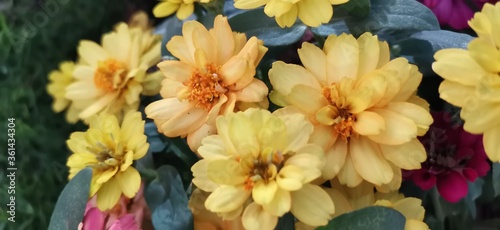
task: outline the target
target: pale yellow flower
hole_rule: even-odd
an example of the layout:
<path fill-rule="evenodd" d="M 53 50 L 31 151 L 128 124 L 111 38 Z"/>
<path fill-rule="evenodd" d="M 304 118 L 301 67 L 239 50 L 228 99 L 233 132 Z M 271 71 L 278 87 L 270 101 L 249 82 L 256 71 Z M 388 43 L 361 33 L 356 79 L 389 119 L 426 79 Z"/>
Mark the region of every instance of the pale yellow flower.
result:
<path fill-rule="evenodd" d="M 326 165 L 323 171 L 324 180 L 337 176 L 342 183 L 352 187 L 359 185 L 362 181 L 369 181 L 382 191 L 397 190 L 401 181 L 401 169 L 418 169 L 426 158 L 425 149 L 416 137 L 425 134 L 433 120 L 427 109 L 423 107 L 422 99 L 414 95 L 422 77 L 416 67 L 403 58 L 391 60 L 387 43 L 378 41 L 377 37 L 366 32 L 356 40 L 352 35 L 329 35 L 322 50 L 309 43 L 303 43 L 298 52 L 304 66 L 275 62 L 269 74 L 273 89 L 269 98 L 278 105 L 287 106 L 287 110 L 303 113 L 316 125 L 311 139 L 326 150 Z"/>
<path fill-rule="evenodd" d="M 264 11 L 267 16 L 274 17 L 280 27 L 291 27 L 296 22 L 297 16 L 305 24 L 312 27 L 317 27 L 324 23 L 329 22 L 333 15 L 333 9 L 332 5 L 344 4 L 350 0 L 296 0 L 292 1 L 286 0 L 235 0 L 234 6 L 239 9 L 253 9 L 265 5 Z"/>
<path fill-rule="evenodd" d="M 59 113 L 65 109 L 70 105 L 71 101 L 65 98 L 66 87 L 71 84 L 74 80 L 72 76 L 72 72 L 74 71 L 74 63 L 70 61 L 66 61 L 59 64 L 59 70 L 54 70 L 49 73 L 49 83 L 47 86 L 47 91 L 53 98 L 52 108 L 55 112 Z"/>
<path fill-rule="evenodd" d="M 122 193 L 129 198 L 134 197 L 139 190 L 141 183 L 141 178 L 139 173 L 132 165 L 133 161 L 142 158 L 147 152 L 150 145 L 146 142 L 147 138 L 144 134 L 144 123 L 140 112 L 129 112 L 125 116 L 121 126 L 118 120 L 114 115 L 103 114 L 94 116 L 89 120 L 89 129 L 85 132 L 75 132 L 71 134 L 70 138 L 67 142 L 69 149 L 74 153 L 68 158 L 67 165 L 70 169 L 69 179 L 73 178 L 82 169 L 89 167 L 93 169 L 90 193 L 91 198 L 97 193 L 97 207 L 103 211 L 113 208 L 118 202 Z"/>
<path fill-rule="evenodd" d="M 161 42 L 158 36 L 154 35 L 150 32 L 146 32 L 139 28 L 130 28 L 126 23 L 121 23 L 111 32 L 104 35 L 102 39 L 102 46 L 92 41 L 82 40 L 79 45 L 78 50 L 80 60 L 73 73 L 75 81 L 67 87 L 65 95 L 80 112 L 78 117 L 84 120 L 100 112 L 106 112 L 121 117 L 126 111 L 138 109 L 141 95 L 153 95 L 158 93 L 162 76 L 160 72 L 147 73 L 146 70 L 161 60 L 160 50 Z"/>
<path fill-rule="evenodd" d="M 235 219 L 242 215 L 242 222 L 245 229 L 254 229 L 259 230 L 272 229 L 276 226 L 278 218 L 289 212 L 303 222 L 313 226 L 326 225 L 330 217 L 334 212 L 334 206 L 327 194 L 317 185 L 310 183 L 321 175 L 323 151 L 319 146 L 307 143 L 314 127 L 300 114 L 288 114 L 284 111 L 279 110 L 272 114 L 268 110 L 256 109 L 249 109 L 243 112 L 234 113 L 219 117 L 217 121 L 217 130 L 219 134 L 206 137 L 198 151 L 203 158 L 192 167 L 194 177 L 193 182 L 196 186 L 205 191 L 212 192 L 205 201 L 205 206 L 209 211 L 217 213 L 227 220 Z"/>
<path fill-rule="evenodd" d="M 66 120 L 70 123 L 76 123 L 78 120 L 78 114 L 79 112 L 73 104 L 65 97 L 66 89 L 69 85 L 75 81 L 72 74 L 75 68 L 75 64 L 70 61 L 67 61 L 60 63 L 58 70 L 54 70 L 49 73 L 49 83 L 47 86 L 47 92 L 52 96 L 53 100 L 52 107 L 53 111 L 57 113 L 61 112 L 66 109 Z"/>
<path fill-rule="evenodd" d="M 161 2 L 157 4 L 153 10 L 153 12 L 154 16 L 159 18 L 162 17 L 166 17 L 171 15 L 176 12 L 176 17 L 180 19 L 181 20 L 183 20 L 187 18 L 194 13 L 194 3 L 196 2 L 207 3 L 211 1 L 212 0 L 160 0 Z"/>
<path fill-rule="evenodd" d="M 253 36 L 247 41 L 245 34 L 233 33 L 226 18 L 219 15 L 215 19 L 214 28 L 208 31 L 203 25 L 195 21 L 188 21 L 183 26 L 183 36 L 174 36 L 167 44 L 167 49 L 180 60 L 169 60 L 161 62 L 158 66 L 165 76 L 160 93 L 164 99 L 152 103 L 145 108 L 148 118 L 154 119 L 159 131 L 169 137 L 187 137 L 187 141 L 191 149 L 195 151 L 204 137 L 215 133 L 215 120 L 218 116 L 253 107 L 267 108 L 269 103 L 267 99 L 268 89 L 264 83 L 254 77 L 256 73 L 256 67 L 267 50 L 262 41 Z"/>
<path fill-rule="evenodd" d="M 342 186 L 337 182 L 333 182 L 333 188 L 325 188 L 326 192 L 330 195 L 330 198 L 336 203 L 336 212 L 332 217 L 334 218 L 343 214 L 371 206 L 383 206 L 395 209 L 401 213 L 406 219 L 405 230 L 427 230 L 430 228 L 423 222 L 425 215 L 425 210 L 420 199 L 411 197 L 406 197 L 402 194 L 395 191 L 387 193 L 374 192 L 373 185 L 365 182 L 362 183 L 356 187 L 350 188 Z"/>
<path fill-rule="evenodd" d="M 462 108 L 460 115 L 465 122 L 464 129 L 469 132 L 475 134 L 483 134 L 483 141 L 486 153 L 490 159 L 495 162 L 500 162 L 500 143 L 498 140 L 500 137 L 500 99 L 500 21 L 498 15 L 500 15 L 500 2 L 495 5 L 485 4 L 482 11 L 475 14 L 473 19 L 469 23 L 479 37 L 471 41 L 468 46 L 468 50 L 456 49 L 446 49 L 438 51 L 434 57 L 436 61 L 432 66 L 434 71 L 444 79 L 439 88 L 440 97 L 450 103 L 454 105 Z"/>

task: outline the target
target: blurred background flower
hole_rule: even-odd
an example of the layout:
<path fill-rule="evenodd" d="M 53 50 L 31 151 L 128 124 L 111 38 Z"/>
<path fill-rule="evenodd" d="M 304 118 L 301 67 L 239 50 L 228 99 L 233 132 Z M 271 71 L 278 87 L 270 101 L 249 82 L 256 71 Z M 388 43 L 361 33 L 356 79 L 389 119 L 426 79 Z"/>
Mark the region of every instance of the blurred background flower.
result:
<path fill-rule="evenodd" d="M 493 4 L 499 0 L 418 0 L 421 2 L 433 11 L 442 26 L 448 26 L 456 30 L 461 30 L 469 28 L 468 21 L 473 17 L 474 13 L 478 11 L 482 8 L 484 4 L 488 2 Z"/>
<path fill-rule="evenodd" d="M 427 152 L 427 160 L 423 163 L 421 169 L 410 171 L 405 171 L 403 175 L 406 179 L 414 181 L 416 185 L 425 190 L 428 190 L 436 186 L 439 192 L 444 199 L 450 202 L 457 202 L 466 196 L 468 191 L 468 185 L 467 181 L 474 182 L 476 178 L 485 176 L 490 169 L 482 142 L 482 135 L 474 135 L 464 131 L 463 126 L 453 123 L 450 114 L 443 112 L 433 112 L 434 122 L 426 135 L 420 138 Z"/>

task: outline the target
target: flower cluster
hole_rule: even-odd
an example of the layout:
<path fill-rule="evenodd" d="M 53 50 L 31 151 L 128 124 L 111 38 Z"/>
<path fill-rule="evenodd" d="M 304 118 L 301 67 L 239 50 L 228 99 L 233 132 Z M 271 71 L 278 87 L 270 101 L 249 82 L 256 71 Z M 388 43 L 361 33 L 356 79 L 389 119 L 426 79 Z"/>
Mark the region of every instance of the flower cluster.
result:
<path fill-rule="evenodd" d="M 479 36 L 469 43 L 468 49 L 443 49 L 436 53 L 432 69 L 444 79 L 439 88 L 440 97 L 461 110 L 460 116 L 465 122 L 463 126 L 451 122 L 450 114 L 443 112 L 430 112 L 430 104 L 416 94 L 423 77 L 416 65 L 402 57 L 393 57 L 389 44 L 370 32 L 356 36 L 344 33 L 312 38 L 300 44 L 297 65 L 263 57 L 272 51 L 257 37 L 233 31 L 227 17 L 216 15 L 211 29 L 197 21 L 185 21 L 182 26 L 182 33 L 165 42 L 171 57 L 160 60 L 160 41 L 151 31 L 146 14 L 134 16 L 129 25 L 120 22 L 112 32 L 103 35 L 101 46 L 93 41 L 81 41 L 78 48 L 79 61 L 61 63 L 60 69 L 50 73 L 48 91 L 54 98 L 53 109 L 58 112 L 68 108 L 68 121 L 84 120 L 89 126 L 88 131 L 72 133 L 67 144 L 72 153 L 67 162 L 70 180 L 84 168 L 92 168 L 89 202 L 81 229 L 140 229 L 146 206 L 143 196 L 144 183 L 133 163 L 146 155 L 149 149 L 142 112 L 138 111 L 142 95 L 160 95 L 160 99 L 145 105 L 144 115 L 155 123 L 158 132 L 169 138 L 185 138 L 188 146 L 182 154 L 197 154 L 199 160 L 191 165 L 193 191 L 188 205 L 193 215 L 195 229 L 275 229 L 280 218 L 289 213 L 297 220 L 296 227 L 301 230 L 324 226 L 338 216 L 371 206 L 384 206 L 398 211 L 406 218 L 406 229 L 429 229 L 423 221 L 425 213 L 421 199 L 405 196 L 398 191 L 404 177 L 425 190 L 435 187 L 448 202 L 456 202 L 467 196 L 468 184 L 487 174 L 490 168 L 488 159 L 500 163 L 500 119 L 500 2 L 495 5 L 486 3 L 482 12 L 476 14 L 469 24 Z M 241 10 L 262 7 L 267 16 L 274 17 L 279 27 L 291 27 L 298 17 L 307 26 L 316 27 L 331 20 L 334 6 L 348 0 L 236 0 L 234 5 Z M 207 3 L 211 0 L 164 0 L 152 11 L 158 18 L 176 13 L 177 18 L 185 20 L 192 14 L 196 3 Z M 455 1 L 437 3 L 424 0 L 438 11 Z M 452 15 L 441 15 L 440 23 L 449 23 Z M 170 194 L 168 187 L 164 187 L 164 197 Z M 464 27 L 461 23 L 452 22 L 451 26 Z M 156 64 L 159 71 L 149 68 Z"/>
<path fill-rule="evenodd" d="M 86 121 L 92 116 L 102 112 L 116 115 L 121 118 L 127 111 L 134 111 L 138 109 L 141 95 L 154 95 L 158 93 L 162 76 L 159 71 L 148 72 L 148 69 L 156 64 L 161 60 L 160 49 L 161 42 L 158 36 L 154 35 L 141 14 L 133 16 L 132 27 L 124 23 L 119 23 L 112 32 L 105 34 L 100 45 L 92 41 L 82 40 L 78 47 L 79 60 L 73 64 L 67 63 L 61 64 L 61 70 L 50 74 L 51 83 L 47 87 L 49 92 L 54 98 L 53 110 L 59 112 L 69 106 L 67 117 L 68 121 L 73 123 L 81 119 Z"/>

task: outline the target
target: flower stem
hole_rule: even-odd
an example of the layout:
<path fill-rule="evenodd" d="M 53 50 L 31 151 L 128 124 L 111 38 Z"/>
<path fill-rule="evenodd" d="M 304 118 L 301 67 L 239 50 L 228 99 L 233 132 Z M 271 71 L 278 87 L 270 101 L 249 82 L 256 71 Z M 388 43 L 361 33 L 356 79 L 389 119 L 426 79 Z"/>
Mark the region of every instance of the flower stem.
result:
<path fill-rule="evenodd" d="M 432 190 L 431 195 L 434 208 L 435 213 L 437 218 L 441 221 L 444 221 L 445 217 L 440 201 L 440 195 L 436 187 L 435 186 Z"/>

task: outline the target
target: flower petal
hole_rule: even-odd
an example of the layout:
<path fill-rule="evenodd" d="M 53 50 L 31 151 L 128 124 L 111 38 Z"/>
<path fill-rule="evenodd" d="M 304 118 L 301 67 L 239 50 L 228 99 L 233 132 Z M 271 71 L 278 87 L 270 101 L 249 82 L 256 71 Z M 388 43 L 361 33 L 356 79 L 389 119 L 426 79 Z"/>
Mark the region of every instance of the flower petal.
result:
<path fill-rule="evenodd" d="M 258 204 L 262 205 L 270 203 L 273 199 L 278 189 L 278 185 L 276 181 L 272 180 L 268 182 L 267 183 L 262 180 L 259 180 L 255 185 L 252 190 L 252 197 L 254 201 Z"/>
<path fill-rule="evenodd" d="M 371 111 L 376 113 L 380 115 L 385 120 L 386 128 L 376 135 L 371 135 L 367 137 L 378 143 L 389 145 L 397 145 L 405 143 L 410 141 L 417 137 L 417 127 L 415 123 L 410 119 L 404 116 L 390 110 L 386 109 L 375 109 L 370 109 Z"/>
<path fill-rule="evenodd" d="M 368 139 L 369 138 L 361 137 L 358 139 L 350 139 L 350 154 L 352 158 L 353 163 L 356 170 L 364 179 L 374 184 L 378 185 L 387 184 L 392 180 L 394 175 L 391 167 L 382 154 L 379 146 Z"/>
<path fill-rule="evenodd" d="M 250 203 L 245 209 L 242 216 L 242 220 L 244 228 L 250 230 L 251 230 L 274 229 L 278 222 L 278 217 L 270 214 L 264 210 L 262 206 L 261 206 L 256 203 Z"/>
<path fill-rule="evenodd" d="M 205 205 L 207 209 L 213 212 L 229 212 L 234 210 L 238 208 L 244 204 L 250 196 L 251 191 L 247 191 L 243 186 L 236 187 L 228 185 L 222 185 L 214 190 L 209 196 L 205 202 Z"/>
<path fill-rule="evenodd" d="M 96 67 L 99 61 L 103 61 L 110 57 L 109 56 L 105 49 L 96 43 L 92 41 L 86 40 L 81 40 L 78 47 L 78 52 L 80 56 L 85 62 L 89 64 L 93 67 Z"/>
<path fill-rule="evenodd" d="M 424 147 L 417 138 L 411 141 L 400 145 L 387 145 L 379 144 L 384 157 L 388 160 L 395 164 L 399 168 L 408 170 L 421 169 L 421 163 L 425 161 L 427 157 L 426 151 Z"/>
<path fill-rule="evenodd" d="M 291 211 L 296 218 L 302 222 L 308 225 L 313 226 L 322 226 L 327 224 L 335 210 L 334 205 L 328 194 L 322 189 L 318 185 L 305 184 L 300 190 L 292 192 L 292 198 L 293 202 L 292 204 Z"/>
<path fill-rule="evenodd" d="M 114 207 L 118 202 L 122 193 L 118 182 L 116 178 L 112 178 L 101 186 L 97 193 L 97 206 L 101 211 L 105 211 L 110 209 Z"/>
<path fill-rule="evenodd" d="M 116 179 L 124 195 L 129 198 L 133 198 L 137 193 L 138 192 L 141 185 L 141 178 L 139 173 L 136 169 L 132 167 L 128 167 L 124 172 L 121 172 L 116 175 Z"/>
<path fill-rule="evenodd" d="M 457 202 L 466 196 L 468 191 L 468 185 L 466 179 L 461 175 L 457 172 L 453 171 L 448 172 L 450 173 L 440 175 L 437 179 L 437 188 L 442 197 L 449 202 L 453 203 Z"/>
<path fill-rule="evenodd" d="M 286 64 L 282 61 L 278 61 L 273 63 L 271 70 L 269 72 L 269 78 L 275 90 L 282 94 L 286 96 L 291 93 L 293 86 L 301 84 L 306 85 L 318 90 L 318 92 L 321 91 L 321 87 L 316 78 L 308 71 L 302 67 L 297 65 L 290 64 Z"/>

